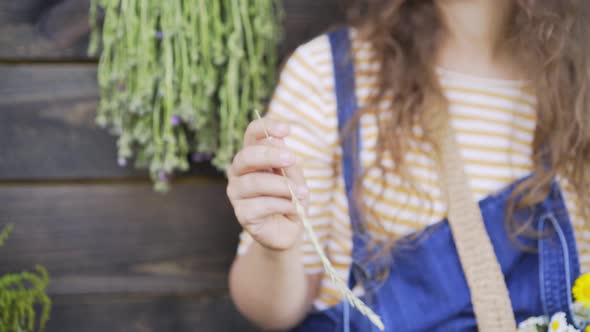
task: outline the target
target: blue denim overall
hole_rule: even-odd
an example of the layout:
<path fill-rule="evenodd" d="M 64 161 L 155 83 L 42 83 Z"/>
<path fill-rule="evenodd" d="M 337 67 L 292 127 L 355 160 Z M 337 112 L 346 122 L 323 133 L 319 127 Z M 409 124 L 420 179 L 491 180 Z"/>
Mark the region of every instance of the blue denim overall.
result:
<path fill-rule="evenodd" d="M 444 220 L 428 228 L 417 236 L 409 238 L 392 251 L 390 264 L 377 260 L 368 260 L 379 247 L 369 246 L 369 236 L 363 229 L 358 217 L 358 211 L 351 202 L 350 211 L 353 234 L 353 261 L 350 277 L 350 287 L 359 282 L 363 287 L 366 294 L 363 298 L 382 319 L 387 332 L 478 331 L 469 291 L 456 250 L 448 221 Z M 539 239 L 522 239 L 520 244 L 537 247 L 538 251 L 522 251 L 507 235 L 504 220 L 507 201 L 516 183 L 492 195 L 479 202 L 486 228 L 503 272 L 518 323 L 530 317 L 565 312 L 572 322 L 572 307 L 571 286 L 580 273 L 580 267 L 573 229 L 558 185 L 554 183 L 546 199 L 529 211 L 519 212 L 516 217 L 523 218 L 532 217 L 538 231 L 548 235 Z M 350 43 L 347 28 L 328 34 L 332 48 L 339 123 L 342 129 L 357 109 L 355 90 L 354 69 L 350 55 Z M 373 325 L 355 309 L 343 302 L 334 307 L 310 314 L 294 331 L 310 332 L 349 331 L 359 332 L 378 331 Z M 349 137 L 343 141 L 343 172 L 348 198 L 352 203 L 352 189 L 354 176 L 357 172 L 354 160 L 355 145 L 354 138 Z M 386 280 L 379 280 L 385 267 L 390 269 Z"/>

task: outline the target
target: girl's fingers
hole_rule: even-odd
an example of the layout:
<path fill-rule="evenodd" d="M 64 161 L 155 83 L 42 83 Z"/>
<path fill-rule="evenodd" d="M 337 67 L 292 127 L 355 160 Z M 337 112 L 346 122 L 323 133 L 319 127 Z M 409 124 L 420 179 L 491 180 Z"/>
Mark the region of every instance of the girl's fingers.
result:
<path fill-rule="evenodd" d="M 252 121 L 248 126 L 244 138 L 244 147 L 254 144 L 261 139 L 266 138 L 266 132 L 269 136 L 277 138 L 283 138 L 289 135 L 290 130 L 288 124 L 276 121 L 267 118 L 263 118 Z"/>
<path fill-rule="evenodd" d="M 262 221 L 266 218 L 273 215 L 296 215 L 296 209 L 291 200 L 282 198 L 270 197 L 256 197 L 235 201 L 234 204 L 234 208 L 236 216 L 242 225 L 245 226 L 253 225 Z"/>
<path fill-rule="evenodd" d="M 308 193 L 308 189 L 302 169 L 296 165 L 284 168 L 286 176 L 293 182 L 300 192 L 299 191 L 298 196 L 303 196 L 302 199 L 306 199 Z"/>
<path fill-rule="evenodd" d="M 288 187 L 291 187 L 298 199 L 303 200 L 307 199 L 307 189 L 304 187 L 300 188 L 291 180 L 280 175 L 272 173 L 264 173 L 258 172 L 248 174 L 235 178 L 229 186 L 228 189 L 228 195 L 230 199 L 235 200 L 266 196 L 291 199 L 291 193 Z"/>
<path fill-rule="evenodd" d="M 297 162 L 290 167 L 283 167 L 285 174 L 292 182 L 293 186 L 293 190 L 298 187 L 302 193 L 307 187 L 302 169 L 298 167 Z M 269 140 L 265 139 L 266 140 L 260 140 L 258 144 L 277 148 L 283 150 L 287 148 L 283 139 L 273 139 Z M 276 170 L 276 174 L 281 174 L 280 170 Z M 304 194 L 303 192 L 301 195 L 306 195 L 307 189 Z M 299 197 L 301 199 L 305 198 Z"/>
<path fill-rule="evenodd" d="M 256 143 L 256 144 L 270 146 L 278 148 L 285 148 L 286 146 L 285 142 L 283 138 L 278 138 L 272 137 L 269 139 L 265 138 L 259 139 Z"/>
<path fill-rule="evenodd" d="M 241 150 L 235 157 L 231 167 L 228 173 L 228 176 L 239 176 L 253 172 L 276 168 L 286 168 L 294 165 L 296 161 L 295 155 L 287 149 L 281 149 L 265 145 L 251 145 Z"/>

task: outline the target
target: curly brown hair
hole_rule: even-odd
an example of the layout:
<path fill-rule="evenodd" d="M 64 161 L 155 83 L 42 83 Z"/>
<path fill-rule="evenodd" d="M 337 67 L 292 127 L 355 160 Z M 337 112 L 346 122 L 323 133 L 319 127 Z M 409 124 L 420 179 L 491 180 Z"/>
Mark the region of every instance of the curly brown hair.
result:
<path fill-rule="evenodd" d="M 566 178 L 575 193 L 580 211 L 584 217 L 589 216 L 590 198 L 590 33 L 590 0 L 518 0 L 515 5 L 506 40 L 514 51 L 515 60 L 527 76 L 537 97 L 537 122 L 534 134 L 532 157 L 535 171 L 533 176 L 518 185 L 508 204 L 506 226 L 513 238 L 531 231 L 530 220 L 518 220 L 513 216 L 517 210 L 531 207 L 546 197 L 554 178 L 558 175 Z M 377 167 L 381 167 L 383 155 L 387 153 L 394 160 L 394 170 L 408 183 L 412 182 L 404 158 L 415 140 L 425 140 L 435 146 L 429 127 L 429 112 L 434 105 L 448 105 L 439 85 L 434 56 L 445 33 L 443 22 L 434 0 L 349 0 L 349 24 L 358 30 L 362 38 L 370 43 L 381 64 L 378 89 L 374 92 L 372 106 L 386 98 L 392 111 L 385 122 L 378 117 Z M 363 114 L 375 111 L 379 107 L 365 107 L 355 121 Z M 415 126 L 424 129 L 420 135 L 414 130 Z"/>

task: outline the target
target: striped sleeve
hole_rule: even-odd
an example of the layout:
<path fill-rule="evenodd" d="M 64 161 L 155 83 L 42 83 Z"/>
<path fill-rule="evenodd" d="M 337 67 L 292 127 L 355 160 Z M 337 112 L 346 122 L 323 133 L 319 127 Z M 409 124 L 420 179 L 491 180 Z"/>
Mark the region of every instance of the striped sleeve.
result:
<path fill-rule="evenodd" d="M 289 124 L 292 133 L 285 141 L 287 146 L 297 155 L 298 165 L 302 168 L 310 194 L 310 202 L 308 217 L 325 249 L 328 245 L 329 235 L 333 218 L 330 206 L 336 186 L 335 157 L 338 139 L 335 112 L 330 93 L 332 83 L 328 81 L 333 77 L 318 61 L 316 54 L 322 54 L 327 42 L 322 36 L 297 49 L 284 66 L 279 82 L 269 107 L 268 117 Z M 302 248 L 305 269 L 308 274 L 320 273 L 322 269 L 320 259 L 314 251 L 310 241 L 305 234 Z M 252 240 L 247 233 L 243 231 L 238 253 L 243 254 Z"/>

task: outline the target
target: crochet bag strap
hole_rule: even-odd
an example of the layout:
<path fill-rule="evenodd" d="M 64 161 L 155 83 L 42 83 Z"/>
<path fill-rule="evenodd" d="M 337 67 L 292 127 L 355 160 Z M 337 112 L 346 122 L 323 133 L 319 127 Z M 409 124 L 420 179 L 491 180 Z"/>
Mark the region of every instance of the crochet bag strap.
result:
<path fill-rule="evenodd" d="M 455 132 L 452 127 L 449 111 L 445 110 L 436 115 L 440 121 L 435 132 L 435 138 L 438 143 L 438 151 L 441 187 L 442 191 L 446 196 L 448 207 L 448 219 L 464 274 L 469 287 L 473 306 L 478 326 L 479 332 L 511 332 L 517 330 L 516 323 L 509 294 L 502 271 L 486 228 L 478 203 L 476 202 L 466 175 L 464 165 Z"/>

